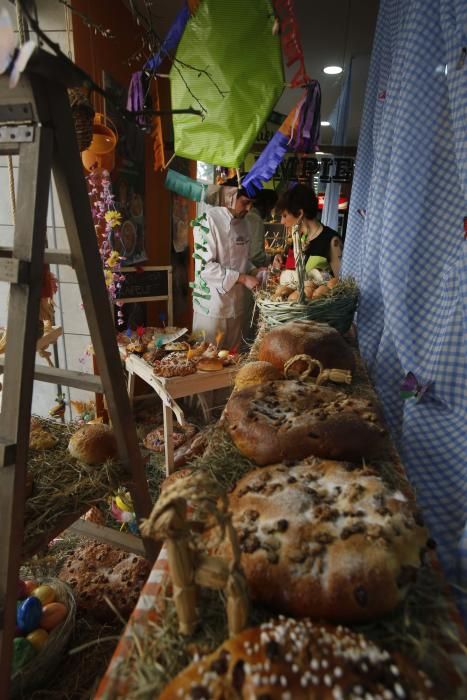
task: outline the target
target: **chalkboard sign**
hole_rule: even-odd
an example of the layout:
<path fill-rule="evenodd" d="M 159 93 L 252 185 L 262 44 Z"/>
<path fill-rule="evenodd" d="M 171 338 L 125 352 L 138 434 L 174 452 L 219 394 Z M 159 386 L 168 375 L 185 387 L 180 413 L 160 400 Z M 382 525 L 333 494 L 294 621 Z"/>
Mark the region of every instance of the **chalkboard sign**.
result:
<path fill-rule="evenodd" d="M 169 268 L 150 269 L 146 269 L 139 271 L 128 271 L 123 267 L 122 272 L 125 276 L 118 298 L 120 300 L 149 300 L 155 297 L 169 298 Z"/>

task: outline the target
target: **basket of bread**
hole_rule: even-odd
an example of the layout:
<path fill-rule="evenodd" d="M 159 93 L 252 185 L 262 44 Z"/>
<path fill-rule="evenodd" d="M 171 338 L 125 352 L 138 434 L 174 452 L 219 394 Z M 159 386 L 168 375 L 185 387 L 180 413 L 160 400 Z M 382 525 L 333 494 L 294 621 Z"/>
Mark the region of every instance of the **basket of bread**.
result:
<path fill-rule="evenodd" d="M 59 664 L 74 628 L 76 605 L 71 588 L 57 578 L 45 578 L 39 581 L 28 579 L 20 580 L 18 585 L 17 620 L 16 635 L 13 642 L 13 653 L 11 687 L 11 697 L 26 697 L 25 693 L 41 686 Z"/>
<path fill-rule="evenodd" d="M 317 267 L 310 269 L 304 265 L 300 239 L 297 234 L 294 243 L 296 270 L 285 270 L 281 273 L 272 271 L 269 275 L 266 286 L 256 293 L 256 304 L 259 310 L 261 322 L 269 327 L 295 319 L 307 319 L 329 324 L 344 334 L 350 329 L 358 302 L 358 287 L 353 279 L 336 279 Z"/>

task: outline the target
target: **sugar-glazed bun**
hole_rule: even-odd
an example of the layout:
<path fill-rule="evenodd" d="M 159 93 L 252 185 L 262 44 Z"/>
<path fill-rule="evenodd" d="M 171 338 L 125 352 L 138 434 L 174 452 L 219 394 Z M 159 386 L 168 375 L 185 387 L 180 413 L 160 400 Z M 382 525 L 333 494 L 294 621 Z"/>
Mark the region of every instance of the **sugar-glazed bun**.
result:
<path fill-rule="evenodd" d="M 281 617 L 262 626 L 248 629 L 223 643 L 215 652 L 188 666 L 161 693 L 158 700 L 295 700 L 362 700 L 366 699 L 397 700 L 436 700 L 433 685 L 426 675 L 399 655 L 392 655 L 364 637 L 345 628 L 313 623 L 308 620 L 298 621 Z"/>

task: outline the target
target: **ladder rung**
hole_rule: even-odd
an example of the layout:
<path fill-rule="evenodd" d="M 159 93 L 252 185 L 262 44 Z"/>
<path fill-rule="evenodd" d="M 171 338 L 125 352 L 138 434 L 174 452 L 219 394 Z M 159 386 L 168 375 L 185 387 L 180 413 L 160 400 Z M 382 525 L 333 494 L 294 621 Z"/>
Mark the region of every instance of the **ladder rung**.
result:
<path fill-rule="evenodd" d="M 0 468 L 10 466 L 16 463 L 16 444 L 7 439 L 0 437 Z"/>
<path fill-rule="evenodd" d="M 100 376 L 77 371 L 45 366 L 35 365 L 34 378 L 38 381 L 48 382 L 82 389 L 97 393 L 104 393 Z M 4 368 L 5 362 L 3 354 L 0 358 L 0 368 Z"/>
<path fill-rule="evenodd" d="M 29 263 L 15 258 L 0 258 L 0 281 L 12 284 L 27 284 L 29 281 Z"/>
<path fill-rule="evenodd" d="M 51 249 L 49 248 L 44 250 L 44 262 L 51 264 L 64 265 L 73 267 L 73 262 L 71 252 L 66 249 Z M 1 246 L 0 249 L 0 263 L 2 259 L 9 259 L 14 260 L 13 255 L 12 248 Z M 9 280 L 1 280 L 4 281 L 11 281 Z M 21 261 L 15 261 L 19 263 Z"/>

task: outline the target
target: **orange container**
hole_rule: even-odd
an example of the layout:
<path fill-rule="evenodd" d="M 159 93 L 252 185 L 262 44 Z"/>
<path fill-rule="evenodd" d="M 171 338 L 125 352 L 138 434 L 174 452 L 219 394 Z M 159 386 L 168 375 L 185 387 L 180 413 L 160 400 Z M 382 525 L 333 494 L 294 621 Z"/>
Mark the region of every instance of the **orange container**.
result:
<path fill-rule="evenodd" d="M 101 113 L 96 113 L 94 118 L 93 127 L 93 136 L 92 141 L 88 149 L 84 150 L 81 154 L 83 165 L 87 171 L 94 169 L 98 171 L 107 170 L 111 172 L 115 165 L 115 151 L 118 140 L 117 130 L 114 123 L 108 117 Z"/>

